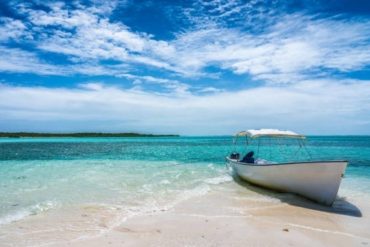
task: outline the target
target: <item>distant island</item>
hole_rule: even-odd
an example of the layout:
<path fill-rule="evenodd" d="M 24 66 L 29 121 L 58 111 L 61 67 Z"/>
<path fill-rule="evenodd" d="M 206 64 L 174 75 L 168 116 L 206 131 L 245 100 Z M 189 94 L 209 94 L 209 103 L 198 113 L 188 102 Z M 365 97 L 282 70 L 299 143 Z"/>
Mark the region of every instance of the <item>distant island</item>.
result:
<path fill-rule="evenodd" d="M 79 133 L 45 133 L 23 132 L 0 132 L 0 138 L 12 138 L 33 137 L 177 137 L 180 135 L 174 135 L 172 134 L 166 135 L 158 134 L 160 135 L 151 134 L 129 133 L 101 133 L 89 132 L 83 133 L 85 132 Z"/>

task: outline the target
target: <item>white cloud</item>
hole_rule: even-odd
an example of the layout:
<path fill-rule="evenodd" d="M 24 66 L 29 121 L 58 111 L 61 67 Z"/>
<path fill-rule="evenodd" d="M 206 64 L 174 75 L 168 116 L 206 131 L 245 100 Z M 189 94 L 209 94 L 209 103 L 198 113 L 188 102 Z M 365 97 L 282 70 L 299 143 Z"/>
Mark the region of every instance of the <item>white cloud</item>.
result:
<path fill-rule="evenodd" d="M 84 83 L 79 85 L 80 88 L 89 90 L 98 91 L 102 90 L 104 87 L 103 83 L 97 82 L 87 82 L 89 83 Z"/>
<path fill-rule="evenodd" d="M 335 83 L 328 81 L 320 80 L 316 81 L 307 81 L 294 85 L 282 87 L 271 86 L 234 92 L 223 92 L 210 95 L 197 96 L 191 95 L 178 97 L 152 94 L 140 91 L 125 90 L 115 87 L 108 87 L 103 84 L 90 83 L 76 88 L 69 89 L 65 88 L 19 87 L 4 85 L 0 86 L 0 127 L 4 130 L 14 131 L 19 122 L 27 123 L 27 130 L 23 124 L 21 130 L 46 131 L 79 131 L 78 126 L 84 126 L 83 130 L 100 131 L 131 131 L 165 133 L 196 134 L 231 134 L 238 130 L 265 127 L 292 129 L 299 132 L 318 134 L 324 133 L 329 134 L 339 133 L 348 134 L 369 134 L 370 124 L 370 103 L 368 82 L 352 81 L 342 81 Z"/>
<path fill-rule="evenodd" d="M 220 26 L 229 26 L 235 24 L 239 26 L 246 27 L 249 29 L 260 31 L 265 28 L 265 26 L 275 22 L 277 18 L 281 15 L 287 3 L 283 1 L 275 1 L 253 0 L 249 1 L 237 0 L 198 0 L 193 2 L 192 7 L 184 9 L 184 17 L 186 18 L 198 28 L 202 29 L 206 29 L 210 27 Z"/>
<path fill-rule="evenodd" d="M 236 0 L 228 1 L 219 0 L 215 1 L 200 1 L 199 5 L 207 7 L 207 14 L 194 19 L 195 25 L 190 29 L 178 32 L 173 40 L 158 40 L 149 34 L 136 32 L 123 23 L 111 21 L 109 15 L 116 4 L 104 3 L 103 8 L 87 7 L 74 3 L 79 7 L 72 9 L 60 3 L 50 3 L 51 11 L 34 10 L 23 4 L 20 9 L 25 18 L 23 22 L 9 18 L 0 18 L 0 72 L 32 73 L 44 75 L 107 75 L 132 80 L 133 88 L 125 89 L 107 85 L 101 82 L 92 82 L 81 84 L 76 88 L 19 87 L 0 84 L 0 129 L 23 130 L 26 122 L 29 130 L 42 131 L 76 131 L 80 125 L 82 131 L 90 130 L 105 131 L 138 131 L 189 134 L 230 134 L 237 130 L 262 127 L 287 128 L 306 133 L 331 133 L 370 134 L 370 81 L 359 81 L 346 79 L 334 80 L 324 69 L 330 69 L 345 72 L 362 69 L 370 63 L 370 21 L 366 19 L 355 19 L 339 17 L 327 18 L 315 16 L 275 14 L 273 18 L 254 27 L 258 32 L 225 25 L 237 15 L 249 25 L 256 23 L 252 18 L 261 18 L 260 14 L 268 11 L 259 7 L 261 0 L 245 3 Z M 204 88 L 168 78 L 203 77 L 214 75 L 204 69 L 210 66 L 267 82 L 264 86 L 233 92 L 224 91 L 207 84 Z M 54 64 L 42 59 L 40 51 L 62 54 L 69 58 L 67 64 Z M 177 77 L 171 77 L 165 72 L 159 78 L 147 75 L 143 71 L 148 67 L 177 74 Z M 28 51 L 6 46 L 11 40 L 36 47 Z M 156 85 L 156 91 L 150 93 L 144 89 Z"/>
<path fill-rule="evenodd" d="M 171 53 L 173 49 L 164 41 L 157 41 L 153 40 L 146 34 L 133 32 L 126 26 L 119 22 L 114 23 L 110 21 L 108 17 L 102 16 L 95 12 L 94 8 L 84 8 L 71 10 L 57 4 L 50 13 L 42 10 L 28 10 L 29 18 L 32 24 L 39 27 L 51 28 L 48 35 L 40 40 L 37 44 L 38 48 L 49 52 L 60 53 L 76 57 L 82 61 L 85 61 L 93 59 L 97 60 L 111 59 L 125 63 L 138 63 L 171 70 L 170 65 L 156 56 L 157 52 L 160 55 Z"/>
<path fill-rule="evenodd" d="M 317 19 L 299 15 L 283 16 L 280 21 L 261 34 L 249 34 L 236 29 L 220 28 L 193 31 L 181 34 L 173 43 L 178 53 L 172 57 L 172 63 L 178 65 L 183 70 L 192 70 L 196 72 L 209 65 L 217 65 L 238 74 L 249 74 L 258 79 L 271 79 L 275 75 L 280 83 L 284 76 L 291 75 L 295 78 L 311 69 L 323 68 L 334 69 L 341 71 L 359 70 L 370 64 L 370 53 L 362 52 L 370 49 L 370 21 L 323 19 Z M 286 77 L 284 81 L 290 81 L 293 77 Z"/>
<path fill-rule="evenodd" d="M 35 52 L 26 51 L 21 49 L 15 48 L 9 48 L 5 46 L 0 46 L 0 53 L 2 56 L 0 60 L 0 71 L 3 72 L 29 73 L 43 75 L 61 75 L 86 74 L 91 76 L 94 75 L 113 75 L 120 74 L 127 71 L 129 69 L 124 65 L 109 65 L 103 66 L 96 63 L 88 62 L 81 64 L 69 64 L 65 65 L 53 64 L 44 60 L 40 59 Z"/>
<path fill-rule="evenodd" d="M 214 87 L 203 87 L 205 88 L 201 88 L 196 92 L 201 93 L 206 93 L 204 94 L 211 93 L 218 93 L 223 92 L 226 90 L 216 88 Z"/>
<path fill-rule="evenodd" d="M 0 45 L 0 52 L 1 56 L 0 63 L 0 71 L 7 72 L 12 71 L 10 72 L 27 73 L 35 73 L 43 75 L 59 75 L 65 73 L 64 69 L 58 66 L 55 66 L 40 60 L 34 53 L 15 48 L 8 48 Z"/>
<path fill-rule="evenodd" d="M 7 41 L 11 39 L 17 40 L 21 37 L 23 36 L 27 36 L 28 34 L 26 31 L 26 27 L 21 21 L 10 18 L 4 17 L 0 17 L 0 41 L 5 42 L 3 41 Z"/>
<path fill-rule="evenodd" d="M 170 94 L 180 96 L 185 96 L 190 94 L 190 85 L 180 82 L 176 80 L 172 80 L 164 78 L 159 78 L 151 76 L 141 76 L 130 74 L 124 73 L 119 75 L 119 77 L 127 78 L 128 79 L 133 80 L 133 84 L 137 86 L 137 85 L 141 85 L 144 83 L 155 84 L 160 86 L 168 90 L 168 92 L 166 93 L 161 93 L 164 94 Z M 141 86 L 136 88 L 141 90 L 144 88 Z"/>
<path fill-rule="evenodd" d="M 57 3 L 49 4 L 52 11 L 34 10 L 23 6 L 22 13 L 27 16 L 24 23 L 8 18 L 3 19 L 4 24 L 0 29 L 4 40 L 15 39 L 31 32 L 34 39 L 32 44 L 43 51 L 64 54 L 71 61 L 71 66 L 60 65 L 61 70 L 67 70 L 71 73 L 112 75 L 118 76 L 121 68 L 125 67 L 124 73 L 132 67 L 144 65 L 187 77 L 204 77 L 213 75 L 203 69 L 211 66 L 242 75 L 249 75 L 254 79 L 270 82 L 292 82 L 298 78 L 310 79 L 305 72 L 317 69 L 331 69 L 343 72 L 361 69 L 370 64 L 370 53 L 364 51 L 370 50 L 370 21 L 366 19 L 356 19 L 336 17 L 327 18 L 297 14 L 287 15 L 276 12 L 272 23 L 257 23 L 261 28 L 261 32 L 250 32 L 218 23 L 217 20 L 223 20 L 237 13 L 239 18 L 256 15 L 267 10 L 263 10 L 259 0 L 246 3 L 235 1 L 200 1 L 201 10 L 212 13 L 209 17 L 197 13 L 200 19 L 204 18 L 208 25 L 196 25 L 195 28 L 178 32 L 173 40 L 156 40 L 149 34 L 135 32 L 121 22 L 112 22 L 107 13 L 113 9 L 114 5 L 107 4 L 102 13 L 93 7 L 87 7 L 80 5 L 74 9 L 68 8 L 63 4 Z M 26 69 L 19 69 L 25 61 L 19 66 L 3 66 L 3 70 L 18 72 L 27 72 L 40 73 L 33 65 Z M 113 60 L 122 66 L 98 65 L 106 60 Z M 33 63 L 38 59 L 36 55 L 32 55 L 29 63 Z M 1 62 L 8 64 L 7 60 Z"/>

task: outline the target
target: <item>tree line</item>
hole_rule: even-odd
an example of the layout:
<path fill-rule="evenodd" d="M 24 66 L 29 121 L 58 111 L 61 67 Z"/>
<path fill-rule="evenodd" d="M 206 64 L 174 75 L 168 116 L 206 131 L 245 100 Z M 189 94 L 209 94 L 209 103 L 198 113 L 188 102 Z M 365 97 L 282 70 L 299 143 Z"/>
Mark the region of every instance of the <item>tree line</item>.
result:
<path fill-rule="evenodd" d="M 89 132 L 83 133 L 85 132 L 77 133 L 45 133 L 25 132 L 0 132 L 0 137 L 14 138 L 29 137 L 177 137 L 180 135 L 161 135 L 163 134 L 157 135 L 153 134 L 131 133 L 107 133 L 93 132 Z"/>

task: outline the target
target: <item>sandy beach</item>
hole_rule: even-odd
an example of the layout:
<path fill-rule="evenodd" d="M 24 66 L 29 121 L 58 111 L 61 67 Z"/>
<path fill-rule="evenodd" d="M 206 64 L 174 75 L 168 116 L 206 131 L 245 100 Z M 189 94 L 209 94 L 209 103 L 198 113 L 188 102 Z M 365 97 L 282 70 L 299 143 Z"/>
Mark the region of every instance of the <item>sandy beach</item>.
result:
<path fill-rule="evenodd" d="M 370 0 L 270 0 L 0 0 L 0 247 L 243 247 L 247 246 L 370 247 Z"/>
<path fill-rule="evenodd" d="M 370 233 L 367 228 L 370 224 L 369 204 L 359 198 L 343 199 L 337 200 L 332 208 L 325 207 L 292 195 L 276 193 L 255 187 L 239 181 L 230 181 L 222 184 L 215 185 L 206 193 L 183 201 L 171 207 L 153 210 L 142 213 L 123 219 L 119 222 L 113 217 L 115 209 L 96 206 L 86 206 L 76 210 L 52 211 L 34 216 L 22 221 L 12 223 L 2 229 L 1 246 L 178 246 L 353 246 L 370 246 Z M 56 225 L 60 225 L 58 229 L 48 230 Z"/>

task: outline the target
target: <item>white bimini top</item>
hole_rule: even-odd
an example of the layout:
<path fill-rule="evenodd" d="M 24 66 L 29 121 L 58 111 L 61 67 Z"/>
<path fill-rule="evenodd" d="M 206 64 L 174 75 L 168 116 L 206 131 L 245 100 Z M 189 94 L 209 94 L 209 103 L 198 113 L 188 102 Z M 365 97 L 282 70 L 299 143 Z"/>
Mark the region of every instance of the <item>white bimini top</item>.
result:
<path fill-rule="evenodd" d="M 297 138 L 304 139 L 305 137 L 306 136 L 302 135 L 296 133 L 292 131 L 285 130 L 271 129 L 261 129 L 257 130 L 255 129 L 251 129 L 253 130 L 242 131 L 237 133 L 236 136 L 247 136 L 251 138 L 267 137 L 286 138 Z"/>

